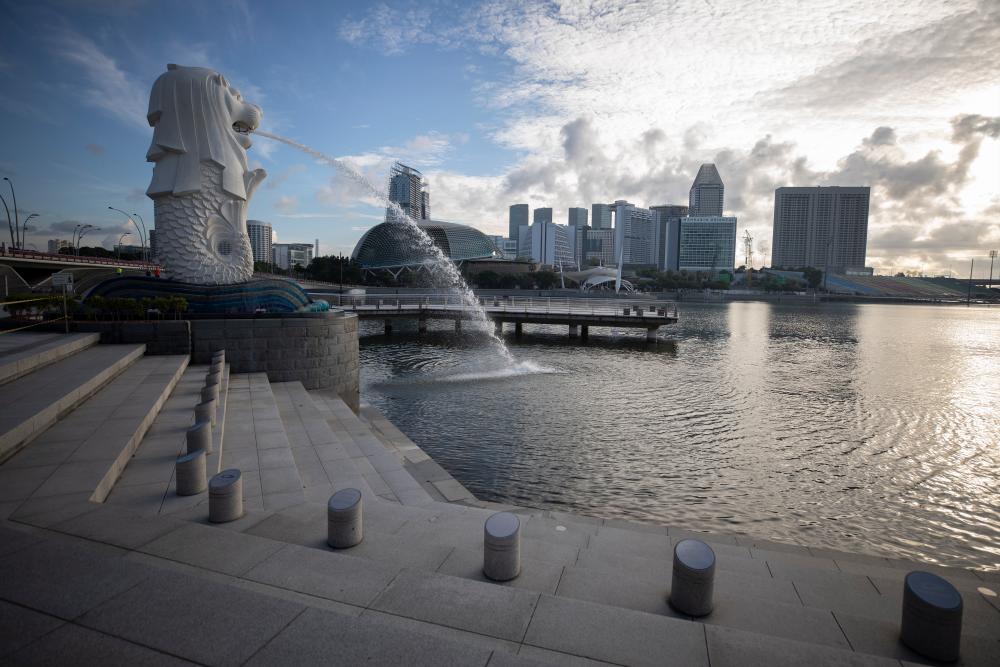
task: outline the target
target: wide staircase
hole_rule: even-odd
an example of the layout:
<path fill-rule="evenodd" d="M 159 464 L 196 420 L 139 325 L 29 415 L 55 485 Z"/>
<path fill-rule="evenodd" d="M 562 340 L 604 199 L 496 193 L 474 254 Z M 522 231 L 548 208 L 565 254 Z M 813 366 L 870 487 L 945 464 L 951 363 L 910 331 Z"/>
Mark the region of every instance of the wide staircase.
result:
<path fill-rule="evenodd" d="M 0 335 L 0 441 L 5 459 L 0 475 L 0 664 L 89 663 L 528 665 L 877 665 L 930 664 L 898 642 L 902 579 L 912 568 L 933 571 L 952 581 L 965 598 L 962 665 L 1000 665 L 1000 601 L 988 593 L 1000 589 L 1000 575 L 771 542 L 741 535 L 695 533 L 677 528 L 497 505 L 477 499 L 370 405 L 355 413 L 336 395 L 305 390 L 299 382 L 271 383 L 261 374 L 224 374 L 208 474 L 231 467 L 242 470 L 246 514 L 230 524 L 209 524 L 207 495 L 177 496 L 173 465 L 184 444 L 207 367 L 190 365 L 188 357 L 144 356 L 142 346 L 97 345 L 93 336 Z M 672 546 L 691 535 L 710 543 L 717 556 L 714 612 L 705 618 L 684 617 L 668 606 Z M 518 513 L 522 531 L 522 574 L 508 583 L 492 583 L 482 576 L 484 520 L 498 509 Z M 363 493 L 364 541 L 338 552 L 326 546 L 326 500 L 345 486 Z"/>

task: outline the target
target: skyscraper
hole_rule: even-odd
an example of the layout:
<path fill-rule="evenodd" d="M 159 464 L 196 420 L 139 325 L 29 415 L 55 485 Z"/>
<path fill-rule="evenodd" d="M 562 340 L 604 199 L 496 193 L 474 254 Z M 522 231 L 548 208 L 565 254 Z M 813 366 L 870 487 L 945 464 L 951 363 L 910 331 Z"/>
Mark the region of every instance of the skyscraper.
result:
<path fill-rule="evenodd" d="M 689 192 L 689 216 L 722 216 L 724 200 L 724 185 L 715 164 L 702 164 Z"/>
<path fill-rule="evenodd" d="M 782 187 L 775 190 L 772 248 L 772 265 L 776 267 L 809 267 L 840 272 L 850 268 L 860 268 L 865 266 L 870 187 Z"/>
<path fill-rule="evenodd" d="M 680 226 L 683 218 L 687 216 L 689 207 L 681 205 L 661 205 L 649 207 L 655 216 L 655 233 L 656 262 L 658 270 L 662 271 L 671 270 L 676 271 L 679 267 Z"/>
<path fill-rule="evenodd" d="M 649 266 L 656 265 L 654 213 L 647 209 L 639 208 L 623 200 L 619 200 L 614 203 L 615 217 L 615 242 L 618 253 L 617 264 L 624 266 Z"/>
<path fill-rule="evenodd" d="M 509 229 L 508 238 L 512 239 L 516 241 L 518 238 L 518 228 L 523 225 L 529 225 L 529 204 L 516 204 L 509 207 Z"/>
<path fill-rule="evenodd" d="M 552 223 L 552 208 L 536 208 L 533 212 L 533 223 L 539 223 L 541 222 Z"/>
<path fill-rule="evenodd" d="M 678 259 L 678 268 L 682 270 L 716 272 L 724 270 L 733 271 L 735 264 L 736 236 L 737 217 L 707 216 L 688 216 L 680 219 L 680 232 Z"/>
<path fill-rule="evenodd" d="M 247 220 L 247 229 L 250 240 L 254 262 L 262 262 L 269 263 L 273 261 L 272 253 L 273 237 L 273 230 L 271 224 L 258 220 Z"/>
<path fill-rule="evenodd" d="M 586 208 L 573 207 L 568 209 L 568 226 L 570 227 L 587 226 L 588 222 L 588 212 Z"/>
<path fill-rule="evenodd" d="M 591 215 L 591 227 L 596 230 L 601 229 L 612 229 L 611 205 L 607 204 L 596 204 L 592 204 Z"/>
<path fill-rule="evenodd" d="M 397 203 L 406 215 L 416 220 L 430 219 L 430 204 L 429 193 L 426 189 L 427 185 L 419 171 L 396 161 L 390 169 L 388 192 L 390 201 Z M 391 210 L 387 207 L 386 216 L 386 221 L 392 221 L 396 218 L 391 214 Z"/>

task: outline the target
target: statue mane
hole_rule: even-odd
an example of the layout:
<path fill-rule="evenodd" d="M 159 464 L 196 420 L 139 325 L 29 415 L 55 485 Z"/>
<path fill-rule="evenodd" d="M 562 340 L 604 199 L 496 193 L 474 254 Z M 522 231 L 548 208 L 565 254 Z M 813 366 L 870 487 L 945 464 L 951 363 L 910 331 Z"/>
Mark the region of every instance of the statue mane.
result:
<path fill-rule="evenodd" d="M 201 192 L 202 186 L 201 162 L 212 162 L 222 168 L 222 189 L 230 195 L 245 201 L 248 197 L 246 178 L 248 171 L 246 149 L 250 144 L 248 136 L 237 133 L 232 125 L 239 120 L 249 129 L 255 129 L 260 119 L 260 108 L 243 101 L 239 93 L 221 74 L 206 68 L 168 65 L 168 71 L 158 77 L 152 88 L 147 118 L 154 131 L 146 159 L 155 164 L 147 195 L 152 198 L 170 195 L 187 195 Z"/>

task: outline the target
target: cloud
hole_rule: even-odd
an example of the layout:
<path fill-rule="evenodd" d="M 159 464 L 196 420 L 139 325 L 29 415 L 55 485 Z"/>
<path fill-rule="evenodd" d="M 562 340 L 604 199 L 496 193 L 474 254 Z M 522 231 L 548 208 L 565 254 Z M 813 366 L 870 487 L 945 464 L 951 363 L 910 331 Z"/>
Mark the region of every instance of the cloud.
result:
<path fill-rule="evenodd" d="M 275 208 L 286 213 L 292 213 L 298 206 L 298 199 L 294 196 L 282 196 L 274 203 Z"/>
<path fill-rule="evenodd" d="M 90 143 L 85 146 L 85 150 L 95 156 L 100 156 L 104 155 L 105 151 L 104 147 L 94 143 Z"/>
<path fill-rule="evenodd" d="M 75 93 L 87 104 L 96 108 L 134 128 L 147 132 L 149 128 L 146 118 L 147 101 L 145 88 L 119 67 L 116 61 L 101 50 L 90 38 L 68 29 L 64 29 L 55 33 L 51 39 L 56 55 L 78 67 L 87 81 L 75 89 Z"/>
<path fill-rule="evenodd" d="M 294 164 L 275 174 L 269 174 L 267 179 L 264 182 L 264 188 L 272 190 L 277 189 L 285 184 L 291 177 L 302 173 L 306 171 L 307 167 L 302 164 Z"/>

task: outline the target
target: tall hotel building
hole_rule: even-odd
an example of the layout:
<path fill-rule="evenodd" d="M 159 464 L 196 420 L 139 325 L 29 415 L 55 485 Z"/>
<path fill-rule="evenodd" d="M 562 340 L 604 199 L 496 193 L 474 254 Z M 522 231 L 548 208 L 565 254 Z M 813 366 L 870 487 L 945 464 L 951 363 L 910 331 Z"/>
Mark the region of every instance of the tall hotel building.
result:
<path fill-rule="evenodd" d="M 529 204 L 516 204 L 509 207 L 509 223 L 508 238 L 517 241 L 520 227 L 529 225 Z"/>
<path fill-rule="evenodd" d="M 689 192 L 689 216 L 722 216 L 723 212 L 724 192 L 724 185 L 715 164 L 702 164 Z"/>
<path fill-rule="evenodd" d="M 273 261 L 272 256 L 273 232 L 272 226 L 268 223 L 257 220 L 247 220 L 247 229 L 250 240 L 254 262 L 260 262 L 269 263 Z"/>
<path fill-rule="evenodd" d="M 425 182 L 420 171 L 395 161 L 390 170 L 388 190 L 390 201 L 397 203 L 406 215 L 415 220 L 430 220 L 430 199 L 426 181 Z M 387 207 L 386 216 L 386 221 L 394 221 L 394 217 Z"/>
<path fill-rule="evenodd" d="M 772 248 L 772 265 L 776 267 L 808 267 L 835 272 L 864 267 L 866 258 L 867 233 L 870 193 L 870 187 L 782 187 L 775 190 Z"/>

